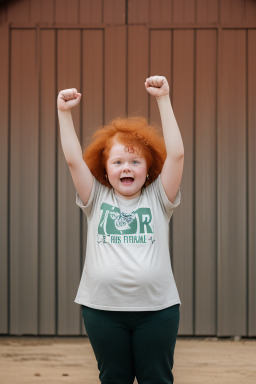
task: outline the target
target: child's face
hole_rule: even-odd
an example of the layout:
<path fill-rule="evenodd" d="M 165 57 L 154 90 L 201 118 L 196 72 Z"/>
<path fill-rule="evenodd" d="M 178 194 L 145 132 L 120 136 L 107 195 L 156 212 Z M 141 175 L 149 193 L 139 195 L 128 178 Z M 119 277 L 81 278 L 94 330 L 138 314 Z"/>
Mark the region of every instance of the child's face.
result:
<path fill-rule="evenodd" d="M 120 143 L 115 142 L 111 148 L 109 153 L 109 157 L 106 164 L 106 169 L 108 176 L 109 181 L 115 191 L 116 195 L 122 197 L 126 199 L 130 199 L 135 198 L 140 195 L 141 189 L 145 182 L 147 173 L 147 166 L 145 158 L 139 156 L 135 149 L 129 152 L 127 149 L 128 147 Z"/>

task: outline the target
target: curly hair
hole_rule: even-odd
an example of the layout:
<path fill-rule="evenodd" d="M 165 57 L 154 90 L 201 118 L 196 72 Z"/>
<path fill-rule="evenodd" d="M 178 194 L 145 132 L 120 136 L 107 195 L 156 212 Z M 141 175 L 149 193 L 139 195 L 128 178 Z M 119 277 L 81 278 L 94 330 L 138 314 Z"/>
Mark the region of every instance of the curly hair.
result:
<path fill-rule="evenodd" d="M 97 130 L 93 136 L 91 143 L 83 153 L 83 158 L 94 177 L 102 184 L 110 188 L 112 187 L 107 178 L 106 177 L 106 165 L 111 148 L 115 141 L 127 146 L 127 148 L 132 147 L 141 156 L 145 158 L 149 177 L 144 184 L 147 186 L 155 180 L 161 172 L 166 156 L 166 150 L 163 138 L 159 134 L 157 130 L 152 126 L 148 125 L 147 120 L 142 117 L 130 117 L 128 118 L 118 118 L 114 120 L 109 124 Z"/>

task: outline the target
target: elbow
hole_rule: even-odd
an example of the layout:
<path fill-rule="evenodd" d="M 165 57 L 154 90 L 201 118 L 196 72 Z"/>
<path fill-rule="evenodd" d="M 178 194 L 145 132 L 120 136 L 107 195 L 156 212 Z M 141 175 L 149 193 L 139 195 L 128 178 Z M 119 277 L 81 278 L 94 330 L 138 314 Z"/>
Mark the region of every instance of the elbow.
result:
<path fill-rule="evenodd" d="M 184 158 L 184 151 L 182 152 L 177 153 L 175 157 L 176 157 L 176 160 L 183 160 Z"/>
<path fill-rule="evenodd" d="M 81 164 L 81 160 L 82 161 L 84 160 L 82 159 L 79 157 L 80 158 L 76 158 L 68 159 L 66 160 L 69 168 L 74 168 Z"/>

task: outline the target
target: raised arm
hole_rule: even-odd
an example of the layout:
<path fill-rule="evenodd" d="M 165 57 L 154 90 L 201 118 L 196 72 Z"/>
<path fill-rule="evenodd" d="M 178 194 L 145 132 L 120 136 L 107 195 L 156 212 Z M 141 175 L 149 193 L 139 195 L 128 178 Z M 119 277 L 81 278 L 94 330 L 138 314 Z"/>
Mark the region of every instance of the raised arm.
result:
<path fill-rule="evenodd" d="M 74 128 L 71 112 L 72 108 L 79 104 L 82 95 L 75 89 L 67 89 L 59 92 L 57 103 L 60 131 L 61 143 L 65 158 L 69 167 L 75 187 L 85 206 L 89 199 L 93 183 L 93 177 L 82 156 L 82 150 Z"/>
<path fill-rule="evenodd" d="M 165 77 L 161 76 L 153 76 L 146 79 L 145 86 L 147 91 L 153 96 L 155 96 L 157 101 L 161 118 L 163 133 L 167 154 L 167 156 L 161 172 L 161 178 L 164 189 L 169 200 L 173 203 L 182 179 L 184 160 L 184 147 L 180 131 L 174 115 L 169 96 L 169 86 Z"/>

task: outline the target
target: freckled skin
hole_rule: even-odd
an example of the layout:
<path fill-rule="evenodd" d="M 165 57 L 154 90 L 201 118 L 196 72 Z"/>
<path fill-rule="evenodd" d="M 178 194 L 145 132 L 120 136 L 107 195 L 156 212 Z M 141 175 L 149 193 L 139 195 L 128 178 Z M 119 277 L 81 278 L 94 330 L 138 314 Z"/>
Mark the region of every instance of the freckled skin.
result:
<path fill-rule="evenodd" d="M 127 151 L 126 146 L 120 143 L 116 142 L 112 147 L 110 151 L 106 166 L 108 177 L 110 183 L 114 189 L 116 195 L 123 198 L 128 199 L 132 199 L 138 197 L 141 193 L 141 189 L 144 184 L 146 180 L 147 170 L 147 166 L 145 158 L 139 156 L 135 149 L 132 153 L 132 151 Z M 122 182 L 121 179 L 126 177 L 128 178 L 130 177 L 134 179 L 132 182 Z"/>

